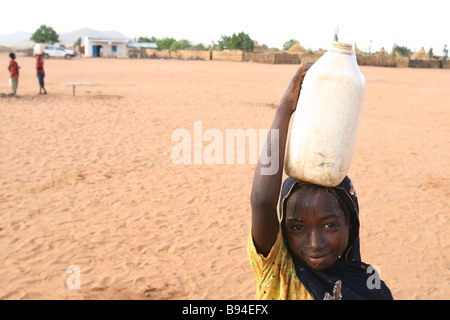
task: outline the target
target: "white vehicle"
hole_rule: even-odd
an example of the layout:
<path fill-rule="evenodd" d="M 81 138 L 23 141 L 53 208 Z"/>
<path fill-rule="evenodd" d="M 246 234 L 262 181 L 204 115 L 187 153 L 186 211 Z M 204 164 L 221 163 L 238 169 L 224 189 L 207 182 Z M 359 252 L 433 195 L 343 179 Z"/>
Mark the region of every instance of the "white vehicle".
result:
<path fill-rule="evenodd" d="M 70 59 L 78 54 L 72 50 L 65 49 L 57 46 L 55 45 L 50 45 L 46 44 L 45 46 L 44 44 L 44 51 L 43 56 L 46 60 L 47 59 L 51 57 L 63 57 L 66 59 Z M 34 51 L 34 55 L 36 55 L 38 46 L 35 46 Z"/>

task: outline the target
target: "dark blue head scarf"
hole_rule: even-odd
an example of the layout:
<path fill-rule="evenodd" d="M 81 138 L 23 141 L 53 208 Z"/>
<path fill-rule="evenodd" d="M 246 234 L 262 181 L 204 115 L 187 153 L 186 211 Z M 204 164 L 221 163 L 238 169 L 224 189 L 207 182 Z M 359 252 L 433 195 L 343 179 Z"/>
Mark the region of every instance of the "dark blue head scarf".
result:
<path fill-rule="evenodd" d="M 323 299 L 328 295 L 332 295 L 336 284 L 340 281 L 341 289 L 342 299 L 356 300 L 365 299 L 385 299 L 392 300 L 393 298 L 389 289 L 384 282 L 380 279 L 374 268 L 369 265 L 362 262 L 361 260 L 359 238 L 359 209 L 357 197 L 350 179 L 346 176 L 343 181 L 337 186 L 333 188 L 344 204 L 350 212 L 349 222 L 351 226 L 349 234 L 349 239 L 347 247 L 339 259 L 328 269 L 321 271 L 315 270 L 311 268 L 290 250 L 291 255 L 295 266 L 296 273 L 299 279 L 314 299 Z M 289 177 L 283 182 L 279 206 L 279 211 L 281 218 L 281 227 L 284 240 L 288 247 L 285 226 L 285 213 L 287 199 L 296 185 L 300 183 L 304 183 Z"/>

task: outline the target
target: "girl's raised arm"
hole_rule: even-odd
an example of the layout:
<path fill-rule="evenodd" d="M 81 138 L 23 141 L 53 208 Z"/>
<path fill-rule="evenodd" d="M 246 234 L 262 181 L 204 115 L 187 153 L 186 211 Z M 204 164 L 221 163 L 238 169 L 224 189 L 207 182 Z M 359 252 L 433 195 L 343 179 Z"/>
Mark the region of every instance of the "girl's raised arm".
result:
<path fill-rule="evenodd" d="M 277 109 L 270 131 L 267 138 L 265 147 L 261 154 L 255 173 L 252 187 L 251 198 L 252 220 L 252 235 L 255 246 L 259 253 L 267 256 L 276 240 L 277 235 L 279 228 L 279 223 L 277 215 L 277 205 L 280 192 L 284 161 L 286 142 L 290 118 L 296 109 L 302 82 L 308 68 L 302 63 L 293 78 Z"/>

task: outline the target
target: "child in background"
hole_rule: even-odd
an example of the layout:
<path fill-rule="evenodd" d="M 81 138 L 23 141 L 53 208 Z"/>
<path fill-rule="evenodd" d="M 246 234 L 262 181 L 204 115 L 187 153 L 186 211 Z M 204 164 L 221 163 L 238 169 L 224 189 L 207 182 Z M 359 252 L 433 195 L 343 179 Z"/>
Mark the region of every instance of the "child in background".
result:
<path fill-rule="evenodd" d="M 39 92 L 39 94 L 47 94 L 44 83 L 45 74 L 44 67 L 44 60 L 42 56 L 43 55 L 37 55 L 36 58 L 36 67 L 37 75 L 39 82 L 40 87 Z M 43 93 L 42 91 L 43 89 Z"/>
<path fill-rule="evenodd" d="M 253 182 L 251 197 L 252 225 L 248 243 L 248 255 L 257 283 L 256 299 L 298 299 L 302 300 L 321 299 L 329 300 L 352 299 L 393 299 L 390 291 L 373 267 L 361 262 L 359 242 L 359 210 L 357 198 L 350 179 L 346 177 L 337 187 L 324 187 L 289 178 L 283 184 L 279 201 L 280 190 L 284 164 L 285 148 L 290 118 L 296 109 L 303 79 L 308 69 L 303 63 L 292 80 L 277 109 L 270 133 L 267 139 L 265 150 L 278 150 L 278 154 L 268 154 L 271 158 L 278 157 L 279 168 L 275 174 L 265 174 L 260 170 L 272 165 L 272 161 L 268 164 L 258 162 Z M 272 139 L 271 133 L 278 130 L 278 140 Z M 278 148 L 272 148 L 271 143 L 279 143 Z M 277 207 L 279 207 L 280 221 L 277 216 Z"/>
<path fill-rule="evenodd" d="M 16 58 L 15 54 L 14 53 L 10 53 L 9 55 L 11 59 L 10 64 L 9 62 L 8 70 L 10 71 L 11 91 L 10 95 L 15 97 L 17 89 L 18 85 L 19 69 L 20 68 L 15 60 Z"/>

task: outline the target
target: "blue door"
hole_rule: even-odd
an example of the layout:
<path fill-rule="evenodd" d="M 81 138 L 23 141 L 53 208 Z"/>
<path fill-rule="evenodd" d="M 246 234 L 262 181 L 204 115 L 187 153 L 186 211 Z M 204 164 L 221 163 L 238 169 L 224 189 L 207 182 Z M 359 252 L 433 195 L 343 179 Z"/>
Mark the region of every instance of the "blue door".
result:
<path fill-rule="evenodd" d="M 93 45 L 92 50 L 92 56 L 94 57 L 98 57 L 98 45 Z"/>
<path fill-rule="evenodd" d="M 92 54 L 93 57 L 99 57 L 100 55 L 101 47 L 103 46 L 99 45 L 93 45 L 93 49 Z"/>

